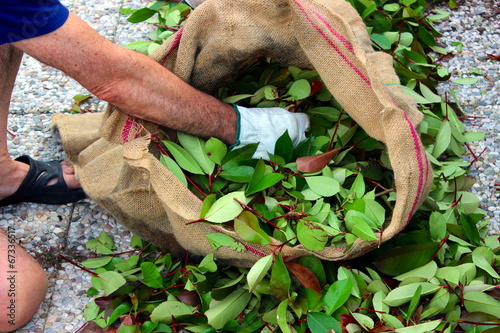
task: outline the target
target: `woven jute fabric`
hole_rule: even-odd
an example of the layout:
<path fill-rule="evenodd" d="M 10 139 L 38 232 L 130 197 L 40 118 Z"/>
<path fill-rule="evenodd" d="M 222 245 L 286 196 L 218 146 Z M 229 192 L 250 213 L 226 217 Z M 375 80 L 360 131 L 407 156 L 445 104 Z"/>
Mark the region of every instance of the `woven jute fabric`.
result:
<path fill-rule="evenodd" d="M 316 69 L 327 87 L 344 109 L 368 134 L 386 145 L 394 173 L 397 198 L 392 216 L 380 237 L 382 242 L 388 240 L 403 229 L 427 195 L 432 183 L 432 171 L 416 128 L 423 117 L 413 100 L 402 92 L 389 55 L 374 51 L 362 20 L 350 4 L 342 0 L 207 0 L 193 11 L 184 27 L 157 49 L 151 57 L 193 86 L 208 93 L 213 93 L 227 80 L 233 77 L 242 63 L 257 56 L 273 57 L 283 64 Z M 275 251 L 277 246 L 251 244 L 239 239 L 236 234 L 220 225 L 201 223 L 186 224 L 198 219 L 202 202 L 159 162 L 157 150 L 151 138 L 170 136 L 167 129 L 130 117 L 111 105 L 103 116 L 89 115 L 61 116 L 54 119 L 54 125 L 61 133 L 64 147 L 71 161 L 76 164 L 79 179 L 90 198 L 113 214 L 118 220 L 135 233 L 163 248 L 176 250 L 183 248 L 200 255 L 214 252 L 216 257 L 233 265 L 250 266 L 258 259 Z M 358 239 L 350 248 L 326 248 L 322 251 L 310 251 L 300 246 L 284 246 L 280 249 L 287 260 L 306 255 L 313 255 L 324 260 L 342 260 L 354 258 L 377 246 L 380 242 L 369 242 Z M 213 251 L 205 235 L 212 232 L 221 232 L 231 236 L 244 245 L 248 251 L 238 252 L 226 246 Z M 83 130 L 88 120 L 91 131 Z M 100 124 L 100 132 L 95 131 L 96 122 Z M 275 239 L 272 245 L 280 245 Z"/>

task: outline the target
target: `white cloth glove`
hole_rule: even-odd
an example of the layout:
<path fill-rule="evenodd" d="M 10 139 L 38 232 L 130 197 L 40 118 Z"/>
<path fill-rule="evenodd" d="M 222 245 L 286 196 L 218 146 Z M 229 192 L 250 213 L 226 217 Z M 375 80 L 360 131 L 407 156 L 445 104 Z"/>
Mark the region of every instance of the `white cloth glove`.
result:
<path fill-rule="evenodd" d="M 231 147 L 234 149 L 253 143 L 259 143 L 258 147 L 252 158 L 257 158 L 269 159 L 268 152 L 274 154 L 275 144 L 278 138 L 287 131 L 295 147 L 300 143 L 306 139 L 305 133 L 309 128 L 309 119 L 307 115 L 302 113 L 293 113 L 281 108 L 276 107 L 270 108 L 247 108 L 233 104 L 235 110 L 237 114 L 237 127 L 236 144 Z"/>

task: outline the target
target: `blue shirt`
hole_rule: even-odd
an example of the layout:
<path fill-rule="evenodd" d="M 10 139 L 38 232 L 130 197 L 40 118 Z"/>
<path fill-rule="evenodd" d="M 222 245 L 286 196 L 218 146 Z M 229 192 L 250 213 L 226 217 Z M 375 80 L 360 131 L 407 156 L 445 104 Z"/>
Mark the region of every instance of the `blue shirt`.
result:
<path fill-rule="evenodd" d="M 43 35 L 52 32 L 62 26 L 67 20 L 69 13 L 68 9 L 57 0 L 0 0 L 0 45 L 19 41 Z"/>

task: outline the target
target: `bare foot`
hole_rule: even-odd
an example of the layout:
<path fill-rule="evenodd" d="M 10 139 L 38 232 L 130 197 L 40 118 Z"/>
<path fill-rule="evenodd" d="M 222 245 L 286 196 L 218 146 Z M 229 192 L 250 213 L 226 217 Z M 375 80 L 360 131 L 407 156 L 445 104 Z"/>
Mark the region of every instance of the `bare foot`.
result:
<path fill-rule="evenodd" d="M 15 193 L 28 173 L 29 165 L 27 164 L 10 159 L 9 161 L 0 162 L 0 200 L 1 200 Z M 63 161 L 61 163 L 65 182 L 70 189 L 77 189 L 82 187 L 76 178 L 74 170 L 70 163 Z M 58 177 L 54 177 L 46 185 L 53 185 L 58 181 Z"/>

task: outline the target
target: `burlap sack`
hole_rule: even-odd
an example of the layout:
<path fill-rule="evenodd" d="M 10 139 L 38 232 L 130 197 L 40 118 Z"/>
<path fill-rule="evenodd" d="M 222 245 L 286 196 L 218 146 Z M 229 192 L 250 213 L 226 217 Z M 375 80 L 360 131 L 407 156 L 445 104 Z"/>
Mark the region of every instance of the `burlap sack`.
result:
<path fill-rule="evenodd" d="M 427 195 L 432 181 L 432 171 L 415 127 L 423 119 L 414 101 L 403 93 L 398 85 L 399 81 L 393 69 L 391 56 L 373 51 L 364 23 L 350 4 L 342 0 L 207 0 L 192 13 L 185 27 L 157 49 L 152 58 L 198 89 L 211 93 L 235 73 L 242 62 L 257 55 L 272 56 L 285 65 L 313 67 L 318 71 L 326 86 L 348 113 L 371 136 L 387 145 L 391 163 L 394 171 L 397 199 L 391 220 L 383 232 L 381 240 L 386 241 L 402 230 Z M 246 243 L 221 226 L 202 223 L 185 224 L 198 218 L 202 202 L 179 182 L 159 161 L 151 136 L 164 136 L 164 130 L 152 124 L 129 117 L 111 105 L 102 120 L 100 135 L 93 137 L 94 142 L 81 151 L 73 145 L 80 141 L 81 126 L 86 115 L 78 116 L 78 131 L 73 134 L 72 116 L 59 117 L 54 124 L 59 128 L 68 156 L 76 165 L 79 178 L 89 197 L 112 213 L 118 220 L 135 233 L 163 248 L 171 249 L 176 240 L 182 247 L 202 256 L 214 251 L 204 235 L 213 232 L 226 233 L 245 245 L 248 251 L 238 252 L 224 246 L 215 251 L 216 258 L 228 260 L 233 265 L 249 266 L 263 256 L 271 253 L 276 247 Z M 300 246 L 282 248 L 283 256 L 288 259 L 311 254 L 325 260 L 340 260 L 354 258 L 377 246 L 378 242 L 357 240 L 351 248 L 327 248 L 323 251 L 311 252 Z"/>

